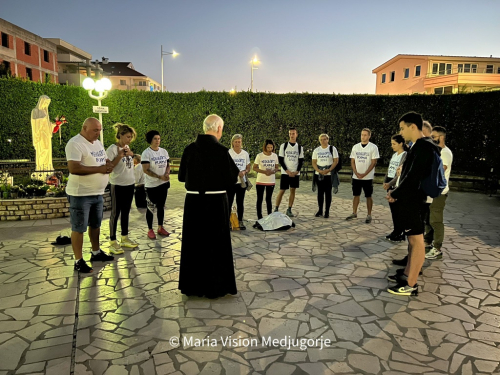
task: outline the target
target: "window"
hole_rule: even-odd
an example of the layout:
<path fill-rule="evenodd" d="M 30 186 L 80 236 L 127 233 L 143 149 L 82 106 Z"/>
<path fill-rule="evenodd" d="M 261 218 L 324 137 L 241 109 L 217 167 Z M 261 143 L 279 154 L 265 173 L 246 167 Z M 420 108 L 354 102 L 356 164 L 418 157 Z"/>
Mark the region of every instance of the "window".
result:
<path fill-rule="evenodd" d="M 432 72 L 432 74 L 441 75 L 451 74 L 452 72 L 452 64 L 444 63 L 433 63 Z"/>
<path fill-rule="evenodd" d="M 408 79 L 410 74 L 410 72 L 409 68 L 405 68 L 404 71 L 404 79 Z"/>
<path fill-rule="evenodd" d="M 0 62 L 0 77 L 6 76 L 10 76 L 11 75 L 10 66 L 10 62 L 4 60 L 1 64 Z"/>
<path fill-rule="evenodd" d="M 500 67 L 498 67 L 497 70 L 497 74 L 500 74 Z"/>
<path fill-rule="evenodd" d="M 25 55 L 26 55 L 30 56 L 31 54 L 31 45 L 27 42 L 25 42 L 24 45 Z"/>
<path fill-rule="evenodd" d="M 120 80 L 120 85 L 126 85 L 126 80 Z"/>
<path fill-rule="evenodd" d="M 395 71 L 392 71 L 390 74 L 390 82 L 394 82 L 395 80 Z"/>
<path fill-rule="evenodd" d="M 45 83 L 47 83 L 51 81 L 51 75 L 48 73 L 46 73 L 44 74 L 45 78 Z"/>
<path fill-rule="evenodd" d="M 9 35 L 5 33 L 2 32 L 1 35 L 1 43 L 2 47 L 10 48 L 9 47 Z"/>
<path fill-rule="evenodd" d="M 421 66 L 419 65 L 418 64 L 415 68 L 415 77 L 419 77 L 421 74 Z"/>
<path fill-rule="evenodd" d="M 383 73 L 381 79 L 381 83 L 383 83 L 381 84 L 386 83 L 386 75 L 387 74 Z"/>
<path fill-rule="evenodd" d="M 434 94 L 452 94 L 453 92 L 453 86 L 447 86 L 445 87 L 439 87 L 434 89 Z"/>
<path fill-rule="evenodd" d="M 477 73 L 477 64 L 473 64 L 467 63 L 465 64 L 458 64 L 458 72 L 461 73 Z"/>
<path fill-rule="evenodd" d="M 30 68 L 26 68 L 26 76 L 29 80 L 33 80 L 32 69 Z"/>
<path fill-rule="evenodd" d="M 494 70 L 494 66 L 492 65 L 487 65 L 486 68 L 486 73 L 488 73 L 492 74 Z"/>
<path fill-rule="evenodd" d="M 147 86 L 147 82 L 145 81 L 139 81 L 139 86 Z"/>
<path fill-rule="evenodd" d="M 43 50 L 43 56 L 44 54 L 43 58 L 45 62 L 50 62 L 49 58 L 50 56 L 49 57 L 49 52 L 47 50 Z"/>

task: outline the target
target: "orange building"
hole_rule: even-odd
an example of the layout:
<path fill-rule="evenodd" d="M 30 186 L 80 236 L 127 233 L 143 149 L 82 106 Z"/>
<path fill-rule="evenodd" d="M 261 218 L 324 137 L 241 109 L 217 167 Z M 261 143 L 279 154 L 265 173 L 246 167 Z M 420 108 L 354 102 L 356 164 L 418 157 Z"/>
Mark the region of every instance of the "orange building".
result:
<path fill-rule="evenodd" d="M 25 78 L 35 81 L 40 81 L 44 82 L 49 81 L 57 83 L 58 79 L 57 50 L 54 44 L 28 31 L 10 23 L 0 18 L 0 30 L 1 36 L 0 55 L 1 73 L 2 75 L 8 72 L 13 76 Z"/>
<path fill-rule="evenodd" d="M 403 55 L 399 54 L 371 71 L 376 75 L 376 94 L 383 95 L 412 94 L 447 94 L 467 92 L 500 90 L 500 58 L 492 57 L 447 56 L 429 55 Z"/>

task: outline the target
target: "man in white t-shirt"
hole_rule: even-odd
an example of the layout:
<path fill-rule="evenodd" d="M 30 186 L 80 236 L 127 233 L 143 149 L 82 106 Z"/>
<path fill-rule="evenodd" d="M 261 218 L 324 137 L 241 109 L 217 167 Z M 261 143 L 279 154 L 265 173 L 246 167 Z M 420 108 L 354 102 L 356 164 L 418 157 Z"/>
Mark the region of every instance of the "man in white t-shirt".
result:
<path fill-rule="evenodd" d="M 442 253 L 441 249 L 444 238 L 444 231 L 443 214 L 449 190 L 449 182 L 453 158 L 453 155 L 450 149 L 445 145 L 446 133 L 446 128 L 439 126 L 433 127 L 431 136 L 434 142 L 441 147 L 441 157 L 445 173 L 445 177 L 447 181 L 446 187 L 438 198 L 434 198 L 430 206 L 429 226 L 427 226 L 425 238 L 426 242 L 434 246 L 425 255 L 426 259 L 442 259 Z"/>
<path fill-rule="evenodd" d="M 275 211 L 279 211 L 279 206 L 286 190 L 290 189 L 289 204 L 286 215 L 293 218 L 292 208 L 294 201 L 296 188 L 299 188 L 299 176 L 304 160 L 303 147 L 297 143 L 298 131 L 294 128 L 289 128 L 289 142 L 281 144 L 278 156 L 281 167 L 280 190 L 277 196 Z"/>
<path fill-rule="evenodd" d="M 373 181 L 375 173 L 375 167 L 379 158 L 380 158 L 378 148 L 375 144 L 369 142 L 371 135 L 371 130 L 365 127 L 361 132 L 361 142 L 353 146 L 350 157 L 351 159 L 351 165 L 353 172 L 352 178 L 353 204 L 353 213 L 346 218 L 346 220 L 351 220 L 357 218 L 357 211 L 360 201 L 361 191 L 363 190 L 365 194 L 367 205 L 367 209 L 368 213 L 365 222 L 370 224 L 372 220 L 371 212 L 372 213 L 373 200 L 372 196 L 373 192 Z"/>
<path fill-rule="evenodd" d="M 103 146 L 98 139 L 102 128 L 101 122 L 94 118 L 88 118 L 84 122 L 80 133 L 69 140 L 65 149 L 68 167 L 70 173 L 66 191 L 70 207 L 70 220 L 72 228 L 71 242 L 75 258 L 74 269 L 82 273 L 88 273 L 94 270 L 87 264 L 82 255 L 84 233 L 89 229 L 89 236 L 92 247 L 91 262 L 98 261 L 111 261 L 115 258 L 103 252 L 100 248 L 99 241 L 100 229 L 103 213 L 103 195 L 108 182 L 108 178 L 113 169 L 113 165 L 107 156 Z"/>

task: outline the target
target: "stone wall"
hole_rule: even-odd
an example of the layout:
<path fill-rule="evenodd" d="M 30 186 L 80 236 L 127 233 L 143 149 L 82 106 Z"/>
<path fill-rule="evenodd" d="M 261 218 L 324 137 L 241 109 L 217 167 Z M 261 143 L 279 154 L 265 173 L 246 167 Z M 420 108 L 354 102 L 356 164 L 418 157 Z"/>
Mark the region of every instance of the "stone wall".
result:
<path fill-rule="evenodd" d="M 0 200 L 0 220 L 3 221 L 7 220 L 11 221 L 22 220 L 30 220 L 49 219 L 65 217 L 69 217 L 69 203 L 66 197 L 59 197 L 57 198 L 51 197 L 49 198 L 17 199 L 4 199 Z M 104 193 L 104 211 L 111 209 L 111 199 L 109 191 Z"/>

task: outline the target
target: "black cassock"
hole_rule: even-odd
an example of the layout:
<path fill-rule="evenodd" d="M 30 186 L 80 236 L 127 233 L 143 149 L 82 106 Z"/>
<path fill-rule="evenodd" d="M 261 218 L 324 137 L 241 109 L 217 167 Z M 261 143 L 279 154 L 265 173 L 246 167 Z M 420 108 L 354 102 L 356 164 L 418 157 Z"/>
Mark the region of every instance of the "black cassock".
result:
<path fill-rule="evenodd" d="M 226 191 L 232 187 L 240 171 L 230 156 L 227 148 L 220 144 L 213 135 L 198 135 L 197 140 L 186 147 L 182 156 L 178 177 L 179 181 L 184 182 L 187 191 L 184 209 L 179 281 L 178 287 L 183 294 L 203 297 L 214 298 L 237 293 L 232 250 L 229 219 L 230 211 L 226 193 L 206 194 L 206 192 L 215 192 Z M 193 194 L 188 192 L 199 192 L 201 194 Z"/>

